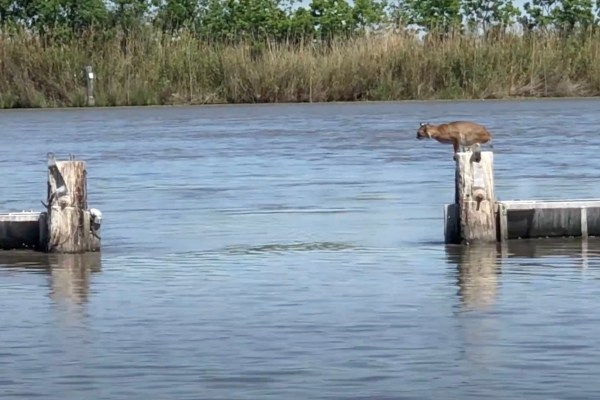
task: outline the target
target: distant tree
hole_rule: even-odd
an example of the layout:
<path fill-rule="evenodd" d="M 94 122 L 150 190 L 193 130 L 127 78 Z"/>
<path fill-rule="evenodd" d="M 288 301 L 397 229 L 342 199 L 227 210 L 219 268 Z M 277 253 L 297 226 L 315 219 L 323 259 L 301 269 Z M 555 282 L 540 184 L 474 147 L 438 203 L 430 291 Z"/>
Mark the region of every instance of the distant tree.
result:
<path fill-rule="evenodd" d="M 315 24 L 317 36 L 322 40 L 329 40 L 339 36 L 349 36 L 355 28 L 352 8 L 346 0 L 312 0 L 309 6 L 310 12 Z"/>
<path fill-rule="evenodd" d="M 315 34 L 315 27 L 314 20 L 309 10 L 303 7 L 298 7 L 296 10 L 290 13 L 289 22 L 288 38 L 289 38 L 293 41 L 300 41 L 304 39 L 309 40 L 314 38 Z"/>
<path fill-rule="evenodd" d="M 352 8 L 352 15 L 355 27 L 360 31 L 362 31 L 366 28 L 379 24 L 385 21 L 387 16 L 385 11 L 388 4 L 386 0 L 354 0 L 354 4 Z"/>
<path fill-rule="evenodd" d="M 564 33 L 571 33 L 575 30 L 580 28 L 585 29 L 591 26 L 594 22 L 593 4 L 592 0 L 561 0 L 559 7 L 554 8 L 553 13 L 554 22 L 559 30 Z"/>
<path fill-rule="evenodd" d="M 486 33 L 492 27 L 498 28 L 503 30 L 516 21 L 516 18 L 520 16 L 520 10 L 514 5 L 512 0 L 463 0 L 462 7 L 463 14 L 465 18 L 467 26 L 471 31 L 480 28 Z"/>
<path fill-rule="evenodd" d="M 438 32 L 443 34 L 447 34 L 461 26 L 461 0 L 400 0 L 394 7 L 394 18 L 400 26 L 417 25 L 429 32 Z"/>
<path fill-rule="evenodd" d="M 120 28 L 126 35 L 137 28 L 141 26 L 144 21 L 144 18 L 149 10 L 151 5 L 148 0 L 111 0 L 110 10 L 111 8 L 110 17 L 113 26 Z"/>
<path fill-rule="evenodd" d="M 14 12 L 15 2 L 12 0 L 0 0 L 0 25 L 3 27 L 10 22 L 15 22 L 15 17 Z"/>
<path fill-rule="evenodd" d="M 13 17 L 18 19 L 23 22 L 25 26 L 43 35 L 51 33 L 55 36 L 62 36 L 75 33 L 76 34 L 92 27 L 100 27 L 105 25 L 107 20 L 108 14 L 106 6 L 103 0 L 16 0 L 9 5 Z"/>
<path fill-rule="evenodd" d="M 155 1 L 155 5 L 158 9 L 155 21 L 163 30 L 173 33 L 182 28 L 193 28 L 199 16 L 200 4 L 197 0 L 161 0 Z"/>
<path fill-rule="evenodd" d="M 576 28 L 586 28 L 594 23 L 593 5 L 591 0 L 533 0 L 524 4 L 524 9 L 528 16 L 527 21 L 532 29 L 554 29 L 564 34 L 572 33 Z"/>
<path fill-rule="evenodd" d="M 289 20 L 280 6 L 279 0 L 208 0 L 205 9 L 202 14 L 202 18 L 199 22 L 199 31 L 203 36 L 212 40 L 224 39 L 228 40 L 249 39 L 261 40 L 267 38 L 284 38 L 289 30 Z"/>

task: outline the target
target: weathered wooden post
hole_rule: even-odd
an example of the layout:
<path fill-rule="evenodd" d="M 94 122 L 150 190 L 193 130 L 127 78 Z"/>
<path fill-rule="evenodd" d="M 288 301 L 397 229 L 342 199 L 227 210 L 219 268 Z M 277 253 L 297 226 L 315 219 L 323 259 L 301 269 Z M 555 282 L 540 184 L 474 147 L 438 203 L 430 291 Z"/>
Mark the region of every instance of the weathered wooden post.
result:
<path fill-rule="evenodd" d="M 86 106 L 95 106 L 94 89 L 94 75 L 93 71 L 92 66 L 85 66 L 84 70 L 85 74 L 86 84 Z"/>
<path fill-rule="evenodd" d="M 86 163 L 82 161 L 77 161 L 72 158 L 68 161 L 56 161 L 53 153 L 48 153 L 48 196 L 46 220 L 47 224 L 47 232 L 39 235 L 46 240 L 46 251 L 52 253 L 82 253 L 100 250 L 100 242 L 99 231 L 101 220 L 101 213 L 96 209 L 88 210 L 87 199 L 87 176 Z"/>
<path fill-rule="evenodd" d="M 495 213 L 496 205 L 494 189 L 493 168 L 493 153 L 489 151 L 482 152 L 477 145 L 473 152 L 458 152 L 456 159 L 456 190 L 457 204 L 456 204 L 458 236 L 460 242 L 465 244 L 493 242 L 497 242 L 496 221 Z"/>

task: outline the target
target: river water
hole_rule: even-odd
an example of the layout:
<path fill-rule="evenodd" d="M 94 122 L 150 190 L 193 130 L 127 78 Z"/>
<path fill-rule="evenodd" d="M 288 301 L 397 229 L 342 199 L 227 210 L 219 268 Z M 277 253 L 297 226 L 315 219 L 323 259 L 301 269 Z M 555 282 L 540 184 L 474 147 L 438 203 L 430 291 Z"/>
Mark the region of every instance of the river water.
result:
<path fill-rule="evenodd" d="M 46 153 L 52 151 L 62 160 L 71 153 L 87 162 L 89 203 L 103 212 L 102 253 L 76 257 L 0 252 L 0 398 L 97 399 L 493 399 L 588 399 L 599 391 L 600 353 L 600 241 L 546 240 L 514 242 L 504 254 L 491 247 L 444 246 L 443 239 L 443 204 L 454 202 L 454 168 L 451 146 L 415 139 L 419 121 L 477 120 L 493 131 L 496 193 L 500 199 L 552 199 L 599 198 L 600 100 L 551 100 L 541 101 L 436 102 L 0 111 L 2 183 L 0 211 L 41 210 L 46 194 Z"/>

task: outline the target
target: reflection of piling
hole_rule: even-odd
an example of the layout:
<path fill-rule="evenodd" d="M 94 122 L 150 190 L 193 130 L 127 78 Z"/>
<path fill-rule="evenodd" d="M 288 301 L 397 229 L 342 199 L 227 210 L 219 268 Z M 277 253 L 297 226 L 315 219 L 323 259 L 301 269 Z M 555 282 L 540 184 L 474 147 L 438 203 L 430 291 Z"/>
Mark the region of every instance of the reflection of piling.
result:
<path fill-rule="evenodd" d="M 571 265 L 576 268 L 586 269 L 591 260 L 600 261 L 600 238 L 587 238 L 582 240 L 575 238 L 552 238 L 548 239 L 529 239 L 509 241 L 502 243 L 481 244 L 468 246 L 454 245 L 446 245 L 446 258 L 448 263 L 457 265 L 457 278 L 458 294 L 464 306 L 471 309 L 484 309 L 493 305 L 497 295 L 501 270 L 502 260 L 514 258 L 520 259 L 527 258 L 540 260 L 547 257 L 567 259 L 567 265 Z"/>
<path fill-rule="evenodd" d="M 88 297 L 90 282 L 90 274 L 101 271 L 101 261 L 99 253 L 87 253 L 83 254 L 59 254 L 48 257 L 51 277 L 51 296 L 55 301 L 64 300 L 69 300 L 75 304 L 81 304 L 86 302 Z"/>
<path fill-rule="evenodd" d="M 586 237 L 582 242 L 581 264 L 582 269 L 587 269 L 589 265 L 588 264 L 588 251 L 589 253 L 588 244 L 588 240 Z"/>
<path fill-rule="evenodd" d="M 86 303 L 89 291 L 91 274 L 101 272 L 101 252 L 92 252 L 80 254 L 49 254 L 40 252 L 20 251 L 6 251 L 0 253 L 0 268 L 17 268 L 22 271 L 44 271 L 50 275 L 50 295 L 55 300 L 66 300 L 76 304 Z"/>
<path fill-rule="evenodd" d="M 497 295 L 498 285 L 498 276 L 500 272 L 498 260 L 498 252 L 495 244 L 480 244 L 482 245 L 462 246 L 450 246 L 446 248 L 447 256 L 449 260 L 457 265 L 458 278 L 457 282 L 459 288 L 458 293 L 464 306 L 471 309 L 485 309 L 494 304 Z"/>

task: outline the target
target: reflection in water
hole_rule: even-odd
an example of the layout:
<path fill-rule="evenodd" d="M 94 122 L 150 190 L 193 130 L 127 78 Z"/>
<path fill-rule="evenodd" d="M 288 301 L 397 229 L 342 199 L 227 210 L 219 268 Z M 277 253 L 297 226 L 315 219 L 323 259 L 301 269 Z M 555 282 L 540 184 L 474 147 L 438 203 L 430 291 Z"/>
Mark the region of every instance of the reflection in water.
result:
<path fill-rule="evenodd" d="M 498 263 L 499 253 L 495 244 L 490 245 L 452 246 L 446 246 L 446 252 L 448 261 L 457 264 L 458 293 L 461 299 L 463 306 L 468 309 L 486 309 L 494 304 L 497 295 L 498 285 L 498 276 L 500 272 Z"/>
<path fill-rule="evenodd" d="M 498 261 L 500 254 L 495 243 L 482 245 L 458 246 L 446 246 L 446 252 L 447 260 L 457 265 L 457 277 L 458 293 L 463 309 L 467 311 L 488 311 L 497 302 L 500 270 Z M 462 329 L 464 344 L 463 356 L 467 359 L 469 365 L 475 370 L 495 365 L 501 357 L 499 350 L 494 344 L 498 339 L 498 317 L 494 314 L 485 313 L 472 319 L 469 315 L 460 314 L 459 319 Z"/>
<path fill-rule="evenodd" d="M 446 256 L 449 263 L 456 265 L 456 277 L 458 292 L 463 311 L 481 311 L 477 313 L 459 313 L 457 317 L 463 336 L 463 356 L 474 373 L 486 368 L 498 365 L 503 358 L 498 346 L 503 318 L 501 313 L 490 312 L 496 303 L 502 303 L 498 294 L 503 263 L 509 272 L 504 278 L 509 283 L 516 281 L 511 273 L 514 262 L 520 265 L 518 274 L 522 274 L 522 268 L 532 265 L 531 274 L 538 274 L 542 265 L 557 265 L 578 266 L 582 269 L 586 269 L 593 258 L 600 258 L 600 239 L 596 238 L 581 239 L 577 238 L 557 238 L 548 239 L 513 240 L 500 244 L 461 246 L 461 245 L 446 246 Z"/>
<path fill-rule="evenodd" d="M 459 288 L 458 293 L 465 308 L 470 309 L 485 309 L 493 305 L 497 294 L 499 283 L 498 279 L 501 272 L 501 265 L 500 260 L 508 258 L 523 258 L 540 259 L 546 257 L 568 257 L 580 260 L 580 267 L 585 270 L 588 266 L 590 258 L 600 258 L 600 238 L 590 238 L 586 239 L 574 238 L 554 238 L 550 239 L 534 239 L 512 240 L 502 244 L 476 245 L 467 246 L 457 245 L 446 245 L 446 255 L 448 262 L 457 266 L 457 283 Z"/>
<path fill-rule="evenodd" d="M 510 240 L 506 243 L 507 257 L 513 257 L 532 258 L 564 256 L 575 257 L 579 257 L 584 250 L 588 252 L 600 255 L 600 241 L 596 238 L 591 238 L 584 240 L 577 238 L 550 238 L 546 239 L 532 239 Z M 585 250 L 586 246 L 588 250 Z"/>
<path fill-rule="evenodd" d="M 432 145 L 415 153 L 414 136 L 401 134 L 402 126 L 418 126 L 421 113 L 437 118 L 468 118 L 475 114 L 499 133 L 495 177 L 499 196 L 508 199 L 600 197 L 595 170 L 600 136 L 593 133 L 599 122 L 599 100 L 551 101 L 459 102 L 250 106 L 112 109 L 2 112 L 3 136 L 11 151 L 3 158 L 5 192 L 0 198 L 0 210 L 38 209 L 45 184 L 45 153 L 53 143 L 88 162 L 89 199 L 107 215 L 114 215 L 103 234 L 102 274 L 58 265 L 55 270 L 47 256 L 35 272 L 1 268 L 0 392 L 15 398 L 92 398 L 96 400 L 148 398 L 183 399 L 398 398 L 403 390 L 412 398 L 448 397 L 468 400 L 486 398 L 594 398 L 600 323 L 594 303 L 600 289 L 600 263 L 589 240 L 589 270 L 580 271 L 581 247 L 568 251 L 571 255 L 525 259 L 520 254 L 531 249 L 524 242 L 509 244 L 505 258 L 477 249 L 448 249 L 452 264 L 446 263 L 440 217 L 445 203 L 452 199 L 454 170 L 447 149 Z M 565 250 L 543 242 L 533 252 Z M 549 132 L 545 135 L 523 135 L 534 128 Z M 487 308 L 464 312 L 465 306 Z M 132 306 L 123 306 L 123 294 Z"/>
<path fill-rule="evenodd" d="M 585 270 L 588 266 L 590 258 L 600 258 L 600 238 L 591 237 L 586 239 L 576 238 L 526 239 L 528 240 L 512 240 L 507 242 L 503 249 L 503 257 L 508 257 L 512 258 L 517 257 L 528 258 L 555 257 L 570 257 L 580 259 L 580 267 Z"/>
<path fill-rule="evenodd" d="M 92 273 L 99 272 L 101 268 L 100 253 L 85 253 L 83 254 L 59 254 L 49 258 L 51 278 L 51 288 L 50 295 L 52 299 L 58 302 L 66 300 L 78 305 L 85 303 L 88 299 L 90 274 Z"/>
<path fill-rule="evenodd" d="M 21 251 L 8 251 L 0 253 L 0 267 L 19 269 L 24 271 L 48 273 L 50 278 L 50 297 L 57 302 L 69 302 L 76 305 L 82 305 L 88 300 L 90 274 L 101 271 L 101 253 L 67 254 L 48 254 L 39 252 Z"/>

